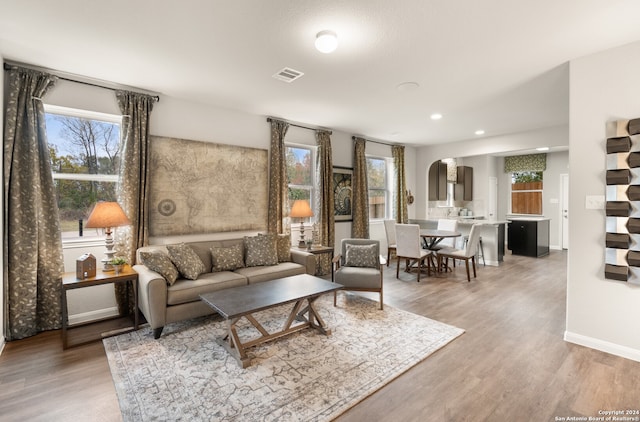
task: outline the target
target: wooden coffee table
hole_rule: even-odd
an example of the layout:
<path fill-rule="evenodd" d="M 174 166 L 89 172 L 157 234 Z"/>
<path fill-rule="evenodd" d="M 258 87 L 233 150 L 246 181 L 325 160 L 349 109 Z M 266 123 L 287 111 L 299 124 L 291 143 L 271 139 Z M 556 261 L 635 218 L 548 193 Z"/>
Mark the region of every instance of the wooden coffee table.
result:
<path fill-rule="evenodd" d="M 331 331 L 317 312 L 314 303 L 321 295 L 341 289 L 343 286 L 308 274 L 304 274 L 243 286 L 233 287 L 215 292 L 199 295 L 203 301 L 226 319 L 228 334 L 217 340 L 229 353 L 237 359 L 242 368 L 248 367 L 251 361 L 247 354 L 247 348 L 311 327 L 316 329 L 329 336 Z M 278 331 L 270 333 L 256 320 L 252 314 L 271 308 L 290 303 L 294 303 L 291 311 L 283 327 Z M 243 316 L 260 332 L 261 336 L 244 342 L 240 340 L 237 332 L 236 325 Z M 302 307 L 306 300 L 306 307 Z"/>

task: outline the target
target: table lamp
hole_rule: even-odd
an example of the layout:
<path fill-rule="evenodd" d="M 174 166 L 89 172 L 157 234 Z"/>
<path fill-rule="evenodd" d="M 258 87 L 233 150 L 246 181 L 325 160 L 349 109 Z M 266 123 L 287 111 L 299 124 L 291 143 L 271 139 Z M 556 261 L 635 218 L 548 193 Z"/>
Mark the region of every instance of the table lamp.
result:
<path fill-rule="evenodd" d="M 289 216 L 293 218 L 300 218 L 301 226 L 300 230 L 300 234 L 299 247 L 305 247 L 304 232 L 304 218 L 311 217 L 313 216 L 313 212 L 310 207 L 308 200 L 295 200 L 291 209 Z"/>
<path fill-rule="evenodd" d="M 97 202 L 87 220 L 85 227 L 90 228 L 103 228 L 105 231 L 105 237 L 106 257 L 101 260 L 103 267 L 103 271 L 114 271 L 111 262 L 116 251 L 114 251 L 114 243 L 111 228 L 130 225 L 131 223 L 120 206 L 117 202 Z"/>

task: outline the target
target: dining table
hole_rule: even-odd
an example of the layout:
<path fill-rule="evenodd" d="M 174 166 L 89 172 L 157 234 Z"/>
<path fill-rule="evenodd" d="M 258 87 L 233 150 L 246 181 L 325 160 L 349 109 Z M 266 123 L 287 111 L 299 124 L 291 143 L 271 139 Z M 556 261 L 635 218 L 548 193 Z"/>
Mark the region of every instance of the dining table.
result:
<path fill-rule="evenodd" d="M 434 229 L 420 229 L 420 235 L 423 240 L 423 248 L 431 250 L 435 250 L 435 248 L 440 242 L 446 238 L 451 238 L 460 237 L 461 233 L 457 231 L 442 230 Z"/>
<path fill-rule="evenodd" d="M 447 238 L 453 238 L 460 237 L 462 233 L 455 231 L 432 229 L 421 229 L 420 233 L 423 243 L 423 248 L 430 250 L 436 251 L 439 243 L 443 240 Z M 429 257 L 432 264 L 431 266 L 435 269 L 434 272 L 439 273 L 443 268 L 435 261 L 435 253 Z M 452 270 L 448 266 L 445 270 Z"/>

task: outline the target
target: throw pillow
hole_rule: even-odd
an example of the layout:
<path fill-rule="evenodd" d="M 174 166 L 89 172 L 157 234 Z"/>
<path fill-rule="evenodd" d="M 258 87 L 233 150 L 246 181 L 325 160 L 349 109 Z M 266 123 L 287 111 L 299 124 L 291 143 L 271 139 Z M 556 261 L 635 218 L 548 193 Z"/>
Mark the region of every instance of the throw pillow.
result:
<path fill-rule="evenodd" d="M 260 236 L 244 237 L 244 243 L 246 255 L 245 264 L 248 267 L 274 265 L 278 263 L 277 243 L 276 236 L 272 235 L 258 235 Z"/>
<path fill-rule="evenodd" d="M 238 268 L 244 267 L 242 245 L 238 244 L 228 247 L 213 247 L 210 249 L 212 258 L 213 265 L 212 272 L 228 271 L 232 271 Z"/>
<path fill-rule="evenodd" d="M 360 267 L 368 267 L 377 268 L 379 264 L 379 259 L 376 255 L 376 245 L 358 245 L 348 244 L 346 247 L 345 266 Z"/>
<path fill-rule="evenodd" d="M 167 255 L 161 252 L 140 252 L 141 262 L 151 270 L 156 272 L 163 276 L 166 280 L 168 285 L 173 285 L 179 275 L 177 270 Z"/>
<path fill-rule="evenodd" d="M 205 265 L 195 252 L 190 246 L 184 244 L 172 245 L 166 245 L 169 252 L 169 257 L 183 277 L 189 279 L 194 280 L 198 278 L 198 276 L 206 271 Z"/>
<path fill-rule="evenodd" d="M 279 234 L 277 237 L 277 250 L 278 262 L 291 262 L 291 240 L 289 235 L 285 234 Z"/>

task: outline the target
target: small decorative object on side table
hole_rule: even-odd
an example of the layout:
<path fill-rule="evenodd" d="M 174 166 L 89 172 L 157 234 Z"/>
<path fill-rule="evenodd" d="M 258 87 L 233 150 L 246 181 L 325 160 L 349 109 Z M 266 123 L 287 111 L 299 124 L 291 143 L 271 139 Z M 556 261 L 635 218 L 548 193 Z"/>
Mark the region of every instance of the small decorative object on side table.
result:
<path fill-rule="evenodd" d="M 129 265 L 125 265 L 121 272 L 116 275 L 113 271 L 107 272 L 98 270 L 95 276 L 81 279 L 76 279 L 76 272 L 64 273 L 62 277 L 62 336 L 64 349 L 93 341 L 99 340 L 105 337 L 139 329 L 138 328 L 137 291 L 138 274 Z M 135 308 L 132 319 L 130 315 L 121 315 L 84 323 L 69 325 L 67 301 L 67 291 L 75 289 L 106 284 L 127 283 L 131 283 L 134 298 Z M 77 332 L 76 341 L 70 341 L 69 331 Z"/>
<path fill-rule="evenodd" d="M 126 259 L 122 257 L 116 257 L 110 260 L 110 262 L 114 270 L 116 275 L 119 275 L 122 270 L 127 263 Z"/>

